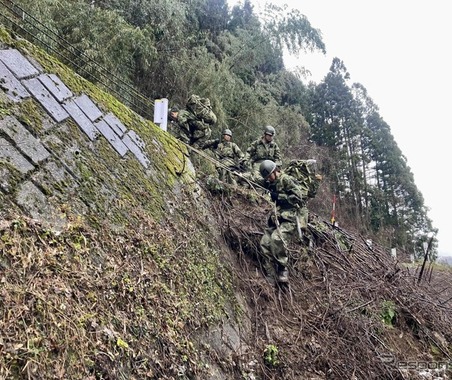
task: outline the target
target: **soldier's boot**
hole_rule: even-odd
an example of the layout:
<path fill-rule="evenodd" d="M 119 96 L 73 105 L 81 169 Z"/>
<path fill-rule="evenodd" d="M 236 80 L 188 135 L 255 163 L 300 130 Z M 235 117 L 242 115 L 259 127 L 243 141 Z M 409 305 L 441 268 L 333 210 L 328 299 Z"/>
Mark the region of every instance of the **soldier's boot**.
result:
<path fill-rule="evenodd" d="M 289 273 L 287 268 L 283 266 L 280 266 L 277 277 L 278 282 L 283 283 L 287 283 L 289 280 Z"/>

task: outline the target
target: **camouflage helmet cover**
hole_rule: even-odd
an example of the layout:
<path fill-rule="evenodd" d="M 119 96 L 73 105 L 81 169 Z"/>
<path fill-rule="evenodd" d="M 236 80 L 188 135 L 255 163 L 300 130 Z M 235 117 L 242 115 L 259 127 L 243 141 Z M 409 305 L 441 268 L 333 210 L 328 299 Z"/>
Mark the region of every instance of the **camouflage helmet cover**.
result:
<path fill-rule="evenodd" d="M 274 126 L 268 125 L 264 127 L 264 134 L 269 134 L 273 136 L 275 135 L 275 128 L 273 127 Z"/>
<path fill-rule="evenodd" d="M 228 135 L 232 137 L 232 131 L 229 129 L 224 129 L 222 135 Z"/>
<path fill-rule="evenodd" d="M 259 169 L 261 176 L 265 179 L 266 179 L 273 173 L 276 168 L 276 163 L 270 160 L 264 160 L 260 165 Z"/>

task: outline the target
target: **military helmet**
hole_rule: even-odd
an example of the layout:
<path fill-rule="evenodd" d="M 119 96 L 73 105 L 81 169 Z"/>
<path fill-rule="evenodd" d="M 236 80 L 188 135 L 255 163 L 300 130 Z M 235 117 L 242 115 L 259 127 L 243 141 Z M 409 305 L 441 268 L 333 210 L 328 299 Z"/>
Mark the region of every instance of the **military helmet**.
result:
<path fill-rule="evenodd" d="M 228 135 L 232 137 L 232 131 L 229 129 L 224 129 L 223 133 L 221 134 L 224 135 Z"/>
<path fill-rule="evenodd" d="M 264 160 L 260 165 L 259 169 L 261 176 L 265 179 L 266 179 L 273 173 L 276 168 L 276 163 L 270 160 Z"/>
<path fill-rule="evenodd" d="M 275 135 L 275 128 L 273 127 L 274 126 L 268 125 L 264 127 L 264 134 L 269 134 L 273 136 Z"/>

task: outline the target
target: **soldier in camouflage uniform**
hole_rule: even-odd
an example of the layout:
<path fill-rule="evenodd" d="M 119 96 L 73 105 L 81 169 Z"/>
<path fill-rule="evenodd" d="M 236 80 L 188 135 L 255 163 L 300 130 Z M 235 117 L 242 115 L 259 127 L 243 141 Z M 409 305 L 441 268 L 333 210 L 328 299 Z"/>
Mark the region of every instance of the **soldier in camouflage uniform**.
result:
<path fill-rule="evenodd" d="M 192 117 L 191 113 L 185 110 L 181 110 L 177 107 L 171 107 L 168 118 L 169 120 L 169 124 L 168 131 L 175 137 L 186 144 L 190 144 L 191 140 L 191 130 L 190 125 L 188 122 Z"/>
<path fill-rule="evenodd" d="M 305 230 L 307 226 L 308 212 L 306 204 L 308 198 L 307 193 L 294 178 L 287 174 L 280 171 L 275 162 L 268 160 L 264 160 L 260 166 L 260 175 L 264 181 L 260 180 L 270 192 L 272 201 L 276 202 L 276 216 L 274 211 L 268 221 L 268 227 L 265 231 L 260 243 L 264 269 L 267 275 L 272 278 L 276 277 L 278 282 L 288 282 L 288 269 L 287 271 L 288 257 L 287 246 L 292 239 L 302 239 L 301 231 Z"/>
<path fill-rule="evenodd" d="M 217 166 L 217 170 L 219 175 L 220 182 L 221 181 L 235 185 L 237 183 L 235 177 L 231 172 L 239 170 L 244 164 L 244 159 L 245 155 L 241 150 L 236 143 L 232 142 L 232 133 L 230 129 L 225 129 L 223 132 L 223 141 L 220 143 L 218 145 L 215 152 L 217 158 L 221 165 Z"/>
<path fill-rule="evenodd" d="M 261 163 L 265 160 L 271 160 L 275 162 L 277 166 L 281 167 L 281 155 L 279 146 L 273 139 L 275 135 L 275 128 L 269 125 L 264 128 L 264 135 L 260 138 L 251 143 L 246 153 L 246 158 L 248 169 L 251 171 L 248 177 L 254 182 L 258 182 L 260 178 L 259 168 Z"/>
<path fill-rule="evenodd" d="M 176 107 L 171 108 L 169 113 L 170 131 L 174 136 L 185 143 L 190 145 L 198 149 L 204 149 L 212 147 L 215 143 L 215 140 L 210 140 L 212 132 L 210 126 L 216 123 L 217 119 L 211 108 L 209 99 L 200 97 L 192 94 L 187 102 L 187 109 L 183 110 L 180 110 Z"/>
<path fill-rule="evenodd" d="M 187 144 L 190 144 L 191 138 L 190 126 L 186 121 L 188 118 L 190 116 L 185 114 L 189 111 L 182 110 L 178 110 L 180 109 L 176 106 L 170 108 L 168 120 L 169 118 L 168 130 L 171 134 L 181 141 Z"/>

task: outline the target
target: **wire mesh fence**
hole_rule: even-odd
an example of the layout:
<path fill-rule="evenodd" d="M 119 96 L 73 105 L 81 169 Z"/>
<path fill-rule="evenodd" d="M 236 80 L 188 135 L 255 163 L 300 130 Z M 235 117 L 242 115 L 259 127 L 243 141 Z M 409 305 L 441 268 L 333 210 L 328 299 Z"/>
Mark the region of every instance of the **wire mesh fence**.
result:
<path fill-rule="evenodd" d="M 153 120 L 154 104 L 153 100 L 147 98 L 136 90 L 132 85 L 119 76 L 114 74 L 108 69 L 91 58 L 83 51 L 76 47 L 49 26 L 45 24 L 23 7 L 10 0 L 0 0 L 0 22 L 4 24 L 7 28 L 21 37 L 44 49 L 49 54 L 57 58 L 70 67 L 81 76 L 101 87 L 140 115 L 147 119 Z"/>

